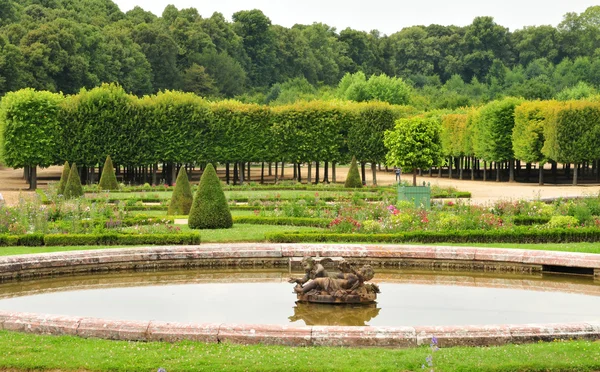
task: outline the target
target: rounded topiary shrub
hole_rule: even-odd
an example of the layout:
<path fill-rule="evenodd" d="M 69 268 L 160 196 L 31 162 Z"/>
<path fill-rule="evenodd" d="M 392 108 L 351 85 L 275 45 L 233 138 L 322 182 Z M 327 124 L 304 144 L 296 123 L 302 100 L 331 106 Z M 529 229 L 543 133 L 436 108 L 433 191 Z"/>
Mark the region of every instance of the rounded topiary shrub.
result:
<path fill-rule="evenodd" d="M 103 167 L 101 177 L 99 182 L 99 186 L 101 190 L 119 190 L 119 185 L 117 181 L 113 164 L 109 154 L 106 159 Z"/>
<path fill-rule="evenodd" d="M 175 186 L 169 206 L 167 215 L 189 215 L 193 200 L 193 196 L 190 184 L 187 175 L 186 169 L 182 166 L 179 171 Z"/>
<path fill-rule="evenodd" d="M 83 196 L 83 190 L 77 167 L 75 163 L 74 163 L 70 170 L 69 176 L 65 188 L 64 193 L 64 197 L 68 199 Z"/>
<path fill-rule="evenodd" d="M 359 188 L 363 187 L 360 176 L 356 159 L 353 155 L 349 171 L 345 182 L 344 187 L 351 188 Z"/>
<path fill-rule="evenodd" d="M 57 194 L 60 195 L 64 195 L 65 188 L 69 177 L 70 171 L 70 167 L 68 161 L 65 161 L 65 162 L 59 183 L 58 182 Z"/>
<path fill-rule="evenodd" d="M 209 163 L 203 173 L 191 207 L 188 223 L 189 227 L 193 229 L 212 229 L 231 228 L 233 224 L 232 216 L 219 179 L 213 166 Z"/>

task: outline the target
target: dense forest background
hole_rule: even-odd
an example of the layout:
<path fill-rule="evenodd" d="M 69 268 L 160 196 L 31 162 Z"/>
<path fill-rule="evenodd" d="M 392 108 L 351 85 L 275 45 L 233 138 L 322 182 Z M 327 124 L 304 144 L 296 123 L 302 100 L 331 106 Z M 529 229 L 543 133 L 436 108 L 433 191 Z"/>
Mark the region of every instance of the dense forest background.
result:
<path fill-rule="evenodd" d="M 511 32 L 490 17 L 477 17 L 466 27 L 433 25 L 406 27 L 389 36 L 375 30 L 367 33 L 349 28 L 339 31 L 325 24 L 298 25 L 288 28 L 272 24 L 268 17 L 259 10 L 245 10 L 234 13 L 231 23 L 219 12 L 205 19 L 193 8 L 179 10 L 170 4 L 159 17 L 138 7 L 124 14 L 111 0 L 0 0 L 0 95 L 26 87 L 70 94 L 108 82 L 118 82 L 126 91 L 139 96 L 167 89 L 191 92 L 213 99 L 236 98 L 241 101 L 268 104 L 285 104 L 301 99 L 345 98 L 360 101 L 369 99 L 369 89 L 356 88 L 361 81 L 382 89 L 386 81 L 405 85 L 411 93 L 388 99 L 391 103 L 410 104 L 420 109 L 451 108 L 480 104 L 507 96 L 518 96 L 528 99 L 575 99 L 594 95 L 600 84 L 600 6 L 591 7 L 582 13 L 567 13 L 559 26 L 531 26 Z"/>

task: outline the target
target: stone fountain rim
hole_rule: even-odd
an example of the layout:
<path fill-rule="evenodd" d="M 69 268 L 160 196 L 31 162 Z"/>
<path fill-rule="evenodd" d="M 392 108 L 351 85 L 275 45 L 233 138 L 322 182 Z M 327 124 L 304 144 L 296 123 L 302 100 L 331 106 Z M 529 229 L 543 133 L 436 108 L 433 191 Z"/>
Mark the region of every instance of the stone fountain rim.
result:
<path fill-rule="evenodd" d="M 173 342 L 183 340 L 207 342 L 222 342 L 300 346 L 395 347 L 414 347 L 429 343 L 434 335 L 442 347 L 463 345 L 483 346 L 569 339 L 600 339 L 600 321 L 594 322 L 539 324 L 506 324 L 467 326 L 360 327 L 320 326 L 286 326 L 257 324 L 181 323 L 150 321 L 131 321 L 0 311 L 0 329 L 40 334 L 65 335 L 116 340 L 151 341 Z M 600 276 L 600 255 L 581 253 L 512 249 L 414 245 L 311 244 L 238 243 L 234 244 L 204 244 L 197 246 L 170 246 L 74 251 L 0 257 L 0 275 L 4 276 L 26 271 L 71 269 L 77 266 L 116 264 L 132 264 L 156 261 L 218 259 L 292 259 L 308 255 L 324 257 L 437 260 L 442 261 L 477 261 L 495 264 L 549 265 L 593 269 L 596 277 Z"/>

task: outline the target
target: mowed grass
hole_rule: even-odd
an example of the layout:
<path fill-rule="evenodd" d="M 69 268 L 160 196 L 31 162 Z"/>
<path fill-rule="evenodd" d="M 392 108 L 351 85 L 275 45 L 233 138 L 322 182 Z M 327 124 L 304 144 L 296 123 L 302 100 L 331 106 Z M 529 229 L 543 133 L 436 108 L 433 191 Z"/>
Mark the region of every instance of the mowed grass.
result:
<path fill-rule="evenodd" d="M 220 343 L 179 342 L 175 343 L 114 341 L 93 339 L 84 339 L 68 336 L 47 336 L 0 331 L 0 370 L 35 371 L 51 370 L 57 371 L 155 371 L 161 367 L 169 371 L 351 371 L 419 371 L 432 351 L 427 347 L 408 349 L 365 348 L 297 347 L 253 345 L 249 346 Z M 568 371 L 579 372 L 600 370 L 600 342 L 578 341 L 560 342 L 475 348 L 469 347 L 442 348 L 433 354 L 433 371 Z"/>

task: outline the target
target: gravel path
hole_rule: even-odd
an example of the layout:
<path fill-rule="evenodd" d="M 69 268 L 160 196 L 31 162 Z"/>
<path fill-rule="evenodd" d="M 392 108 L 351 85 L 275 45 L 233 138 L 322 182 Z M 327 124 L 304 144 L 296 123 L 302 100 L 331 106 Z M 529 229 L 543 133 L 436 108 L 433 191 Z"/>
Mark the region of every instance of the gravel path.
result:
<path fill-rule="evenodd" d="M 551 185 L 540 186 L 535 183 L 513 183 L 489 181 L 485 182 L 432 177 L 417 177 L 418 184 L 425 182 L 444 187 L 451 186 L 461 191 L 469 191 L 472 195 L 472 202 L 480 204 L 491 203 L 498 200 L 529 199 L 542 198 L 569 197 L 599 195 L 600 191 L 600 185 L 585 185 L 581 186 Z M 28 198 L 36 194 L 27 190 L 27 185 L 22 177 L 24 171 L 3 167 L 0 171 L 0 192 L 8 205 L 15 205 L 21 197 Z M 38 170 L 39 188 L 46 188 L 49 182 L 56 182 L 48 179 L 50 178 L 59 179 L 62 167 L 52 167 Z M 391 172 L 382 171 L 377 173 L 377 180 L 380 185 L 392 185 L 395 181 L 395 175 Z M 344 180 L 348 169 L 339 167 L 336 170 L 338 181 Z M 258 179 L 260 175 L 260 169 L 253 169 L 253 179 Z M 293 169 L 286 167 L 285 174 L 288 178 L 292 175 Z M 371 172 L 367 169 L 367 182 L 371 184 Z M 403 175 L 403 180 L 411 180 L 412 175 Z M 302 169 L 303 173 L 307 172 L 306 165 Z M 306 174 L 303 174 L 303 180 L 307 179 Z"/>

